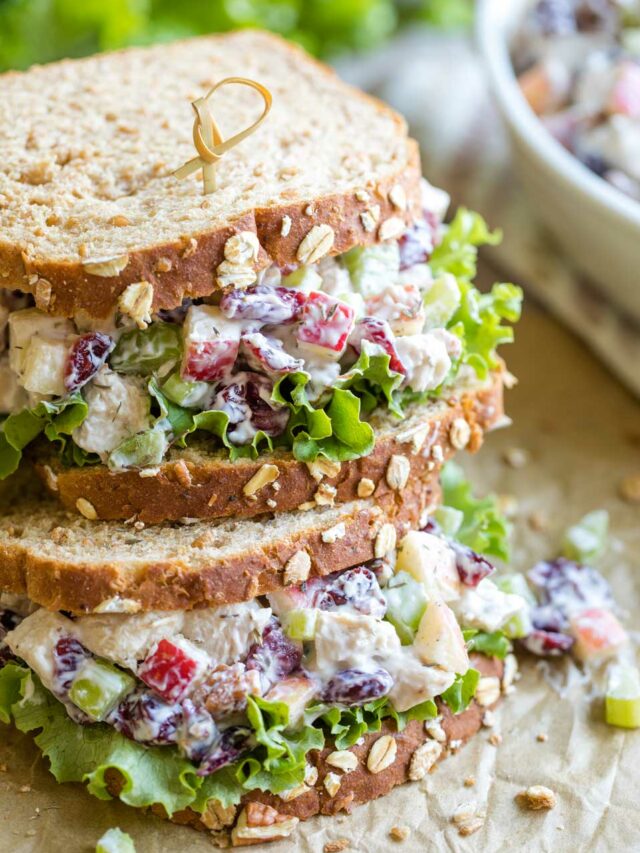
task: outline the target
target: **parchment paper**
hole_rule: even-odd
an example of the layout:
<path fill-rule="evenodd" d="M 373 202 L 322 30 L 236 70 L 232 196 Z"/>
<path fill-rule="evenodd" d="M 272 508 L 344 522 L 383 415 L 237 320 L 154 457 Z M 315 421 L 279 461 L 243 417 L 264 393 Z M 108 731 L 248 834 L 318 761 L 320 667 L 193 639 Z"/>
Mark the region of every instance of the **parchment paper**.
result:
<path fill-rule="evenodd" d="M 408 851 L 581 851 L 640 850 L 640 731 L 627 733 L 605 726 L 584 685 L 575 684 L 563 699 L 550 687 L 535 664 L 527 664 L 516 693 L 506 699 L 496 727 L 505 740 L 498 748 L 488 744 L 488 729 L 421 783 L 404 786 L 377 802 L 355 809 L 351 817 L 317 818 L 301 826 L 292 840 L 260 849 L 319 853 L 328 840 L 349 839 L 352 850 L 380 853 L 393 849 Z M 480 454 L 464 461 L 477 484 L 517 499 L 513 564 L 522 570 L 541 557 L 553 556 L 563 528 L 590 509 L 604 506 L 611 514 L 613 541 L 603 565 L 618 600 L 628 607 L 631 626 L 640 630 L 640 506 L 627 505 L 616 494 L 622 476 L 640 469 L 640 407 L 578 343 L 530 304 L 518 331 L 517 342 L 508 353 L 510 367 L 521 382 L 508 396 L 507 407 L 515 425 L 490 436 Z M 213 849 L 208 837 L 140 813 L 117 802 L 99 802 L 76 785 L 56 785 L 30 740 L 0 725 L 0 764 L 6 763 L 8 772 L 0 772 L 0 852 L 8 853 L 85 853 L 107 828 L 118 825 L 133 836 L 139 853 L 187 850 L 197 853 Z M 552 812 L 522 812 L 513 795 L 530 784 L 546 784 L 556 792 L 559 804 Z M 470 800 L 488 809 L 485 828 L 468 838 L 461 838 L 450 819 L 455 807 Z M 526 448 L 532 456 L 528 465 L 515 471 L 504 463 L 501 452 L 510 447 Z M 550 525 L 543 533 L 533 531 L 526 520 L 534 512 L 544 513 Z M 401 844 L 389 839 L 389 828 L 399 825 L 411 827 L 411 836 Z M 561 681 L 571 669 L 552 665 L 553 679 Z M 464 787 L 463 780 L 471 774 L 477 778 L 474 788 Z M 538 733 L 548 734 L 546 743 L 535 740 Z"/>

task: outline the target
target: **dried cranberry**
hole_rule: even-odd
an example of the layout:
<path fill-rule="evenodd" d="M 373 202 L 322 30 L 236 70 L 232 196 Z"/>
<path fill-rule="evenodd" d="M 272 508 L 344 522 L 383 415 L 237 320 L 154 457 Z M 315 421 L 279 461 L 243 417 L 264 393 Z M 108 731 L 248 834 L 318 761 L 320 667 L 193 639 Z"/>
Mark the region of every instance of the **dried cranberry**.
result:
<path fill-rule="evenodd" d="M 531 618 L 534 628 L 547 631 L 562 633 L 568 626 L 568 620 L 562 611 L 550 605 L 541 605 L 543 606 L 534 607 L 531 612 Z"/>
<path fill-rule="evenodd" d="M 362 348 L 362 341 L 366 340 L 378 345 L 389 357 L 389 369 L 405 376 L 407 371 L 398 354 L 395 345 L 395 336 L 387 321 L 374 317 L 363 317 L 356 325 L 349 339 L 349 343 L 359 354 Z"/>
<path fill-rule="evenodd" d="M 80 336 L 73 344 L 66 363 L 64 380 L 65 388 L 70 392 L 76 391 L 87 383 L 96 373 L 105 362 L 115 344 L 112 338 L 100 332 L 92 332 Z"/>
<path fill-rule="evenodd" d="M 271 619 L 264 630 L 261 643 L 252 644 L 246 659 L 246 670 L 258 670 L 261 674 L 264 693 L 271 686 L 281 679 L 300 668 L 302 657 L 302 647 L 287 636 L 276 619 Z"/>
<path fill-rule="evenodd" d="M 389 672 L 383 669 L 377 669 L 371 672 L 364 671 L 357 669 L 348 669 L 337 673 L 326 685 L 322 694 L 323 700 L 327 702 L 354 705 L 362 704 L 379 698 L 389 693 L 393 685 L 393 680 Z"/>
<path fill-rule="evenodd" d="M 426 219 L 419 221 L 407 229 L 398 242 L 400 253 L 400 270 L 404 270 L 418 264 L 427 262 L 434 248 L 435 216 L 430 223 Z"/>
<path fill-rule="evenodd" d="M 253 746 L 252 732 L 248 727 L 234 726 L 224 730 L 205 756 L 197 772 L 197 776 L 208 776 L 217 770 L 234 762 Z"/>
<path fill-rule="evenodd" d="M 149 745 L 161 745 L 177 743 L 179 727 L 182 721 L 182 712 L 179 705 L 166 702 L 146 688 L 140 687 L 127 696 L 111 714 L 108 721 L 121 733 L 132 740 Z"/>
<path fill-rule="evenodd" d="M 229 437 L 235 444 L 247 444 L 251 442 L 257 431 L 261 430 L 270 436 L 276 436 L 283 432 L 289 419 L 289 413 L 287 409 L 274 403 L 270 399 L 273 387 L 270 380 L 256 373 L 242 372 L 234 375 L 218 386 L 212 408 L 226 413 L 229 417 Z"/>
<path fill-rule="evenodd" d="M 574 644 L 574 640 L 571 636 L 561 633 L 536 629 L 529 634 L 521 643 L 530 652 L 539 656 L 559 656 L 568 652 Z"/>
<path fill-rule="evenodd" d="M 456 559 L 456 565 L 461 582 L 465 585 L 471 587 L 477 587 L 481 580 L 493 573 L 495 569 L 487 559 L 478 554 L 468 547 L 457 543 L 451 543 Z"/>
<path fill-rule="evenodd" d="M 305 363 L 300 359 L 296 359 L 285 351 L 282 342 L 275 338 L 266 336 L 260 332 L 251 332 L 243 335 L 241 341 L 242 352 L 247 363 L 252 369 L 264 372 L 268 375 L 276 375 L 302 370 Z"/>
<path fill-rule="evenodd" d="M 57 692 L 64 693 L 68 691 L 75 676 L 83 664 L 91 655 L 89 651 L 81 645 L 79 641 L 72 637 L 68 636 L 59 639 L 54 648 L 54 674 L 56 682 Z"/>
<path fill-rule="evenodd" d="M 244 289 L 231 290 L 223 295 L 219 306 L 224 315 L 231 319 L 255 320 L 265 325 L 277 325 L 298 320 L 307 297 L 302 291 L 260 284 Z"/>
<path fill-rule="evenodd" d="M 559 558 L 553 561 L 541 561 L 528 572 L 528 577 L 543 603 L 551 604 L 565 616 L 577 609 L 593 607 L 615 608 L 615 602 L 609 584 L 598 572 L 590 567 L 581 565 L 564 558 Z"/>
<path fill-rule="evenodd" d="M 347 605 L 360 613 L 373 616 L 380 619 L 385 615 L 387 606 L 374 573 L 371 569 L 364 566 L 360 566 L 320 578 L 315 578 L 302 585 L 302 590 L 307 594 L 309 601 L 309 606 L 323 610 L 332 610 L 338 607 Z"/>

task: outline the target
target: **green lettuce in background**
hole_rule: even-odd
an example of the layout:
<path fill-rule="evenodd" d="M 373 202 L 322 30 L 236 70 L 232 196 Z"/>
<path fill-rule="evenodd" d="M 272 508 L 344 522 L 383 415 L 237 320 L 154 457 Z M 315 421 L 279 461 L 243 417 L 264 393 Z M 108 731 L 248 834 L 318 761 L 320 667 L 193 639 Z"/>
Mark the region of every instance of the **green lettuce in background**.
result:
<path fill-rule="evenodd" d="M 315 54 L 331 55 L 347 50 L 367 50 L 379 45 L 402 25 L 412 22 L 424 22 L 441 26 L 454 26 L 468 23 L 472 14 L 472 0 L 213 0 L 184 0 L 179 4 L 166 0 L 0 0 L 0 69 L 19 68 L 68 56 L 76 57 L 133 44 L 147 43 L 245 27 L 266 28 L 299 42 Z"/>

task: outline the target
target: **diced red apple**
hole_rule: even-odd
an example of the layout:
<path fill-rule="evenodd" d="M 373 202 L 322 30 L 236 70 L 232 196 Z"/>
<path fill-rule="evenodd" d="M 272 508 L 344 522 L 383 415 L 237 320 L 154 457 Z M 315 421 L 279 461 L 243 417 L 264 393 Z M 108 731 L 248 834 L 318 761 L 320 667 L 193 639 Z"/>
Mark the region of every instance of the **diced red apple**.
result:
<path fill-rule="evenodd" d="M 396 564 L 396 571 L 405 571 L 422 584 L 430 598 L 451 601 L 459 598 L 461 593 L 461 581 L 456 565 L 455 553 L 445 540 L 435 535 L 421 531 L 410 531 L 400 542 Z"/>
<path fill-rule="evenodd" d="M 259 332 L 250 332 L 242 336 L 241 340 L 242 350 L 247 362 L 251 368 L 265 373 L 271 376 L 297 371 L 302 369 L 304 365 L 303 360 L 295 358 L 287 353 L 278 339 L 269 337 Z"/>
<path fill-rule="evenodd" d="M 614 84 L 610 93 L 606 107 L 608 112 L 625 115 L 635 119 L 640 119 L 640 65 L 634 62 L 629 61 L 621 64 Z"/>
<path fill-rule="evenodd" d="M 302 321 L 297 330 L 297 338 L 301 346 L 334 359 L 338 359 L 344 351 L 348 338 L 354 327 L 355 313 L 353 308 L 342 301 L 320 291 L 310 292 L 302 312 Z"/>
<path fill-rule="evenodd" d="M 419 626 L 413 645 L 415 650 L 422 663 L 439 666 L 450 672 L 464 674 L 469 667 L 469 660 L 466 645 L 460 628 L 452 610 L 443 601 L 431 601 L 427 606 Z"/>
<path fill-rule="evenodd" d="M 366 340 L 379 346 L 390 357 L 389 368 L 405 376 L 406 370 L 397 352 L 395 345 L 395 336 L 387 321 L 376 317 L 363 317 L 356 325 L 349 339 L 350 344 L 359 354 L 362 348 L 362 341 Z"/>
<path fill-rule="evenodd" d="M 268 701 L 277 702 L 284 702 L 289 708 L 289 726 L 293 727 L 300 721 L 306 707 L 318 693 L 318 684 L 310 679 L 301 676 L 299 677 L 294 676 L 282 680 L 271 688 L 265 697 Z"/>
<path fill-rule="evenodd" d="M 184 344 L 184 352 L 181 375 L 184 380 L 214 382 L 223 377 L 236 361 L 239 349 L 241 326 L 239 322 L 228 320 L 217 306 L 201 305 L 189 307 L 183 328 Z"/>
<path fill-rule="evenodd" d="M 207 656 L 188 641 L 183 639 L 172 642 L 162 638 L 138 669 L 139 678 L 166 701 L 175 703 L 185 697 L 205 671 L 207 664 Z"/>
<path fill-rule="evenodd" d="M 614 656 L 629 640 L 628 635 L 614 614 L 606 608 L 589 608 L 578 613 L 570 618 L 570 631 L 575 640 L 573 648 L 576 657 L 585 662 L 603 660 Z"/>

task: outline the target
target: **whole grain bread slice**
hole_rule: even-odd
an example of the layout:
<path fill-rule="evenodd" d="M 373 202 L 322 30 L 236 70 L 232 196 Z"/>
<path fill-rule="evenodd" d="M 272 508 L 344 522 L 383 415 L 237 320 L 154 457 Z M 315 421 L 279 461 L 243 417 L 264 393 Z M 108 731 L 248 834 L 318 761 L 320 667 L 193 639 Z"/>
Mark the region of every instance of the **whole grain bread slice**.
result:
<path fill-rule="evenodd" d="M 50 452 L 49 442 L 45 446 L 45 456 L 35 459 L 36 469 L 47 487 L 67 509 L 103 520 L 131 520 L 152 524 L 184 518 L 211 519 L 226 517 L 246 518 L 268 513 L 289 511 L 309 505 L 338 505 L 369 496 L 379 502 L 404 489 L 409 481 L 428 481 L 446 459 L 462 448 L 475 452 L 482 444 L 484 433 L 503 419 L 503 375 L 495 371 L 487 381 L 460 383 L 444 399 L 410 407 L 402 421 L 387 413 L 377 413 L 372 421 L 376 434 L 376 444 L 370 456 L 342 463 L 317 462 L 308 464 L 296 461 L 290 453 L 284 451 L 261 455 L 258 459 L 229 461 L 225 453 L 213 453 L 200 446 L 174 451 L 153 476 L 135 471 L 112 472 L 106 466 L 64 467 Z"/>
<path fill-rule="evenodd" d="M 410 527 L 415 527 L 430 509 L 436 506 L 440 495 L 437 473 L 427 479 L 412 481 L 401 491 L 389 491 L 375 500 L 356 500 L 337 507 L 325 507 L 249 519 L 171 523 L 149 527 L 140 522 L 127 525 L 120 522 L 94 521 L 66 511 L 51 499 L 27 494 L 15 497 L 20 490 L 7 484 L 14 496 L 0 518 L 0 591 L 23 593 L 33 601 L 49 609 L 75 612 L 191 609 L 248 600 L 290 584 L 302 582 L 307 576 L 328 574 L 386 554 Z"/>
<path fill-rule="evenodd" d="M 327 760 L 336 747 L 329 742 L 321 752 L 314 751 L 309 754 L 309 763 L 317 772 L 315 779 L 302 788 L 298 796 L 288 799 L 257 790 L 245 795 L 240 806 L 224 807 L 212 800 L 202 815 L 188 808 L 171 816 L 172 822 L 212 833 L 222 847 L 230 839 L 233 846 L 279 840 L 277 821 L 292 818 L 303 821 L 319 814 L 334 815 L 343 812 L 350 813 L 353 807 L 386 795 L 395 787 L 409 781 L 418 781 L 441 761 L 466 743 L 481 730 L 484 714 L 499 704 L 500 698 L 488 705 L 472 701 L 466 710 L 454 716 L 445 704 L 437 700 L 441 731 L 440 741 L 431 737 L 422 722 L 412 721 L 400 733 L 392 720 L 383 721 L 380 732 L 366 734 L 359 743 L 347 750 L 355 756 L 357 763 L 355 769 L 345 772 L 339 770 Z M 243 824 L 250 803 L 259 803 L 273 810 L 264 812 L 265 824 L 264 832 L 251 841 L 242 838 L 236 827 Z M 496 679 L 498 691 L 501 680 L 504 691 L 509 687 L 504 681 L 505 669 L 502 661 L 475 654 L 471 656 L 471 664 L 484 678 Z M 373 745 L 383 738 L 391 738 L 395 745 L 395 758 L 379 771 L 369 760 Z M 123 778 L 114 770 L 110 770 L 107 777 L 109 792 L 116 797 L 122 789 Z M 326 780 L 330 772 L 337 776 L 339 783 L 337 790 Z M 162 806 L 152 806 L 151 811 L 162 818 L 167 816 Z M 348 823 L 341 827 L 344 835 L 349 835 Z M 254 817 L 260 818 L 260 811 L 254 810 Z M 276 819 L 273 811 L 282 817 Z"/>
<path fill-rule="evenodd" d="M 301 263 L 312 251 L 334 253 L 392 237 L 419 213 L 420 166 L 417 145 L 408 138 L 404 120 L 390 108 L 341 82 L 332 71 L 283 39 L 258 31 L 244 31 L 60 62 L 0 76 L 0 124 L 3 129 L 3 154 L 0 166 L 0 286 L 34 293 L 40 309 L 59 315 L 104 317 L 115 311 L 119 296 L 130 283 L 147 282 L 153 287 L 153 310 L 177 307 L 185 297 L 206 297 L 224 283 L 219 268 L 225 257 L 225 243 L 234 233 L 256 233 L 261 247 L 250 267 Z M 232 75 L 253 78 L 271 89 L 274 108 L 256 132 L 223 156 L 217 168 L 217 191 L 204 197 L 199 176 L 179 181 L 172 172 L 194 156 L 192 101 L 205 95 L 213 84 Z M 216 91 L 211 107 L 225 137 L 253 123 L 263 105 L 254 90 L 231 84 Z"/>

